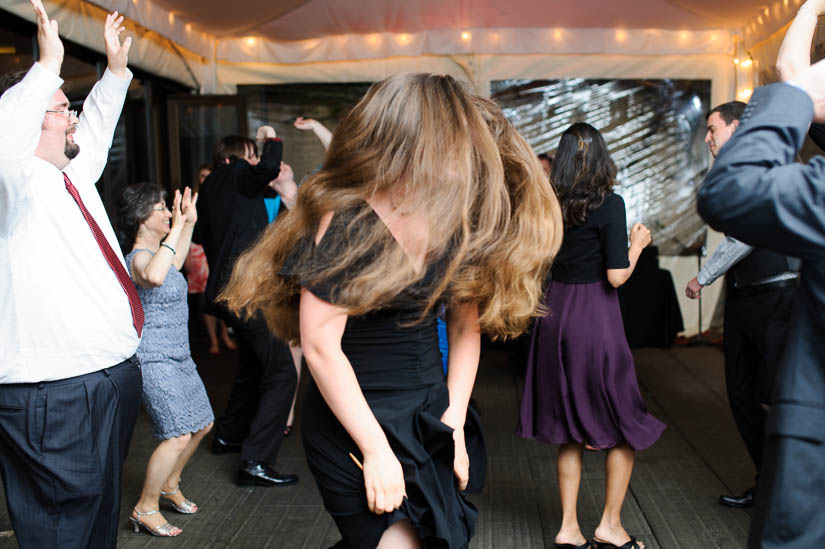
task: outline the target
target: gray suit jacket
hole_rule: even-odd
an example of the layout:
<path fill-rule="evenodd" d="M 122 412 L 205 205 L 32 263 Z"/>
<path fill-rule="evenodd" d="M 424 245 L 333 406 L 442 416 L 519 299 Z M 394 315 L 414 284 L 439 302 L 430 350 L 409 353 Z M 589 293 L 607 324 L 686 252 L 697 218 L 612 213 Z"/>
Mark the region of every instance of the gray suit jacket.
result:
<path fill-rule="evenodd" d="M 770 249 L 803 259 L 800 284 L 796 295 L 788 344 L 773 395 L 773 409 L 767 425 L 768 435 L 776 434 L 825 443 L 825 157 L 817 157 L 807 164 L 795 163 L 795 158 L 803 143 L 813 116 L 812 101 L 802 90 L 786 84 L 773 84 L 756 90 L 741 119 L 739 128 L 720 152 L 698 196 L 698 212 L 712 227 L 751 245 Z"/>

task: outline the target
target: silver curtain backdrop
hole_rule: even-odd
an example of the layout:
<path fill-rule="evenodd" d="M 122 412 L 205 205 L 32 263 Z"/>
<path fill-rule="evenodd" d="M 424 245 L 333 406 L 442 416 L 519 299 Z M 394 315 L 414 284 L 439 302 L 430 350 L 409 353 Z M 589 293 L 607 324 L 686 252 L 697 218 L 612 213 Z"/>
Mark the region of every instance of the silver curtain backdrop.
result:
<path fill-rule="evenodd" d="M 703 141 L 705 133 L 705 114 L 709 108 L 710 80 L 612 80 L 562 79 L 558 80 L 504 80 L 491 83 L 492 98 L 502 106 L 506 115 L 537 152 L 554 153 L 561 135 L 573 122 L 588 122 L 602 133 L 618 170 L 616 192 L 622 195 L 626 201 L 628 226 L 637 221 L 647 224 L 653 234 L 653 243 L 663 255 L 692 255 L 705 244 L 706 228 L 695 209 L 695 196 L 708 169 L 709 153 Z"/>

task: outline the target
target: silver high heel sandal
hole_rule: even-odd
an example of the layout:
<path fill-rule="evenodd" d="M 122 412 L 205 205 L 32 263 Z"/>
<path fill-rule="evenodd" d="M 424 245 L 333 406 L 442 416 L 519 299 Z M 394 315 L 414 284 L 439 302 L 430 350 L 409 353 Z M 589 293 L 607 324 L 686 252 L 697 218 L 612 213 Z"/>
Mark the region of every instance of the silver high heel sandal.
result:
<path fill-rule="evenodd" d="M 176 527 L 167 522 L 155 528 L 149 526 L 141 521 L 140 517 L 150 516 L 159 512 L 158 510 L 154 510 L 146 512 L 141 512 L 134 508 L 134 512 L 138 515 L 135 517 L 130 515 L 129 519 L 133 526 L 136 533 L 139 533 L 141 526 L 148 534 L 159 537 L 175 537 L 181 534 L 183 532 L 178 527 L 179 532 L 175 533 L 173 532 Z"/>
<path fill-rule="evenodd" d="M 160 495 L 166 499 L 176 511 L 183 514 L 195 514 L 198 510 L 198 506 L 193 502 L 186 498 L 179 506 L 167 497 L 178 493 L 179 489 L 179 483 L 174 490 L 168 492 L 160 491 Z"/>

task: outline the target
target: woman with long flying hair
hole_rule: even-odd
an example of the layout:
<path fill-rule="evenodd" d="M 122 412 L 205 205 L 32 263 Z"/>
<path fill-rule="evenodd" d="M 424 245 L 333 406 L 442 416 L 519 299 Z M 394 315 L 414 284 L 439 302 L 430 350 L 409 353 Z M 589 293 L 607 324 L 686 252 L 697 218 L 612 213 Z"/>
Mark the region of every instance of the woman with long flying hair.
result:
<path fill-rule="evenodd" d="M 142 339 L 137 351 L 143 379 L 142 401 L 152 421 L 153 435 L 161 441 L 150 457 L 140 498 L 129 517 L 136 532 L 141 528 L 153 536 L 178 536 L 183 530 L 168 523 L 159 512 L 159 501 L 162 496 L 175 511 L 185 514 L 197 513 L 198 506 L 183 496 L 179 486 L 183 469 L 203 438 L 212 428 L 214 417 L 209 400 L 190 353 L 188 330 L 187 284 L 180 271 L 188 252 L 192 232 L 197 219 L 196 202 L 188 187 L 182 194 L 176 190 L 171 213 L 166 205 L 164 191 L 156 185 L 142 183 L 125 188 L 117 204 L 117 223 L 119 240 L 124 252 L 127 267 L 134 281 L 145 312 L 145 323 Z"/>
<path fill-rule="evenodd" d="M 617 171 L 600 132 L 586 123 L 575 123 L 562 135 L 550 178 L 559 198 L 565 225 L 564 241 L 553 265 L 544 303 L 552 313 L 538 320 L 534 326 L 517 435 L 559 445 L 557 467 L 563 515 L 561 528 L 555 539 L 557 549 L 590 548 L 578 525 L 576 509 L 584 446 L 606 450 L 606 502 L 593 541 L 598 548 L 642 549 L 645 545 L 626 533 L 620 522 L 621 508 L 631 475 L 635 451 L 650 447 L 659 437 L 666 426 L 647 412 L 636 380 L 634 362 L 626 340 L 616 291 L 631 275 L 642 250 L 651 242 L 650 231 L 640 223 L 631 228 L 629 250 L 627 246 L 626 213 L 623 199 L 612 191 Z"/>
<path fill-rule="evenodd" d="M 306 455 L 326 506 L 344 537 L 337 547 L 358 548 L 467 547 L 478 513 L 462 493 L 482 486 L 486 458 L 478 418 L 469 402 L 479 360 L 480 330 L 504 337 L 521 333 L 541 303 L 541 281 L 561 238 L 560 209 L 533 153 L 491 102 L 474 97 L 450 76 L 400 74 L 375 84 L 336 128 L 322 168 L 301 187 L 295 209 L 271 226 L 255 247 L 240 257 L 223 297 L 230 309 L 248 314 L 261 310 L 276 333 L 294 343 L 300 339 L 313 380 L 304 399 L 302 430 Z M 448 304 L 449 372 L 445 381 L 438 349 L 436 314 L 439 303 Z"/>

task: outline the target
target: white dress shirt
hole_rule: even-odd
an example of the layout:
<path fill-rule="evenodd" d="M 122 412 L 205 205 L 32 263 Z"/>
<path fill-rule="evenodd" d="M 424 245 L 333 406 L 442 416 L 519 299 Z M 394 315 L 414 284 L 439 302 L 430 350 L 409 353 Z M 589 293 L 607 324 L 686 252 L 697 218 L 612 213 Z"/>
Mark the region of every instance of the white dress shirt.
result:
<path fill-rule="evenodd" d="M 66 190 L 62 172 L 56 166 L 35 156 L 44 117 L 53 95 L 62 85 L 63 80 L 36 63 L 21 82 L 0 97 L 0 384 L 64 379 L 114 366 L 134 354 L 140 340 L 133 325 L 128 298 L 100 249 L 76 202 Z M 107 71 L 85 100 L 74 138 L 81 151 L 64 170 L 77 189 L 84 203 L 122 262 L 123 258 L 101 199 L 94 185 L 102 174 L 131 78 L 122 79 Z"/>

